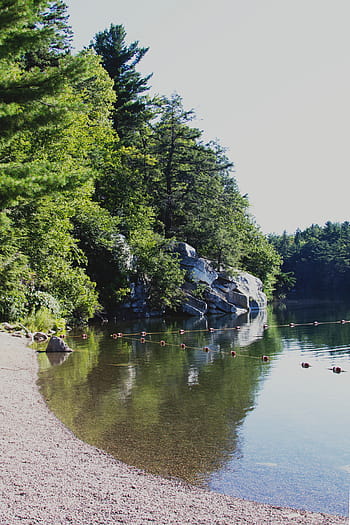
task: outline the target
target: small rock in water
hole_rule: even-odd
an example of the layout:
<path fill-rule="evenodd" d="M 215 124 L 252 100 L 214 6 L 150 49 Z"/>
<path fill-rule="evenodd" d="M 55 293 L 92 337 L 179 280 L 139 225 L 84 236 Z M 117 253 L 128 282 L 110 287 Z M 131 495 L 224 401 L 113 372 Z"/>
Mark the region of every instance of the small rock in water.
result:
<path fill-rule="evenodd" d="M 74 351 L 70 348 L 69 348 L 65 341 L 59 337 L 55 336 L 53 336 L 49 341 L 46 350 L 46 352 L 71 352 Z"/>

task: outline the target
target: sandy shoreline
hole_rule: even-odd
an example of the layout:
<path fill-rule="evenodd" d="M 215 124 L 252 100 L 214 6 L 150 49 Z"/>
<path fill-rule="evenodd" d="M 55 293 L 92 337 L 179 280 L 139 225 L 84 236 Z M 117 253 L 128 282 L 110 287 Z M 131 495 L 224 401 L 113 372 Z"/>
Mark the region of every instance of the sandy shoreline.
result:
<path fill-rule="evenodd" d="M 187 485 L 177 480 L 169 480 L 151 475 L 117 461 L 107 454 L 79 440 L 49 411 L 38 390 L 36 383 L 38 366 L 35 352 L 24 345 L 26 341 L 0 332 L 0 414 L 1 430 L 0 525 L 33 524 L 55 525 L 66 524 L 81 525 L 114 524 L 145 525 L 151 523 L 158 525 L 169 524 L 177 525 L 196 524 L 201 525 L 280 524 L 347 524 L 347 518 L 265 505 L 226 496 Z"/>

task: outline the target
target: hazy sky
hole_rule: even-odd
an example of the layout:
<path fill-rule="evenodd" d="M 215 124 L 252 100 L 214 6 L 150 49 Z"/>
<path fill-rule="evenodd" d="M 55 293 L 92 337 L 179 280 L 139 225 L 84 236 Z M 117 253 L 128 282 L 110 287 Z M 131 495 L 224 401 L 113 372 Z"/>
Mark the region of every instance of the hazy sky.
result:
<path fill-rule="evenodd" d="M 350 36 L 350 0 L 183 0 L 67 0 L 71 22 L 75 35 L 74 44 L 77 50 L 88 44 L 95 34 L 112 24 L 124 24 L 130 42 L 139 39 L 140 45 L 151 47 L 138 69 L 144 74 L 152 73 L 152 92 L 168 96 L 175 91 L 183 97 L 185 109 L 195 108 L 199 121 L 195 124 L 204 130 L 206 139 L 217 138 L 228 150 L 228 155 L 235 164 L 235 175 L 242 193 L 248 193 L 252 213 L 264 232 L 294 232 L 297 227 L 303 229 L 313 223 L 323 224 L 328 220 L 341 222 L 350 219 L 349 147 L 350 129 L 350 66 L 349 62 Z"/>

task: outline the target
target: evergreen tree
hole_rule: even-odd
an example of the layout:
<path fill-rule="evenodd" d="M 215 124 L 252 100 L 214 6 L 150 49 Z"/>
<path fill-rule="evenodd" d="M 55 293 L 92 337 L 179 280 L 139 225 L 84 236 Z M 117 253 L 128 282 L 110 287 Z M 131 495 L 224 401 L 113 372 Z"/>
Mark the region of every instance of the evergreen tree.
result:
<path fill-rule="evenodd" d="M 66 56 L 60 59 L 58 66 L 50 66 L 41 71 L 39 67 L 34 67 L 27 71 L 23 66 L 23 58 L 26 53 L 40 49 L 46 44 L 50 49 L 50 37 L 55 39 L 56 31 L 54 26 L 40 24 L 41 15 L 47 3 L 40 2 L 26 3 L 19 0 L 6 1 L 0 0 L 1 13 L 0 20 L 2 24 L 0 42 L 0 209 L 3 209 L 19 197 L 29 197 L 77 184 L 91 174 L 87 168 L 88 152 L 82 148 L 82 137 L 77 136 L 85 127 L 84 136 L 88 141 L 90 137 L 96 136 L 94 129 L 87 134 L 88 118 L 85 100 L 81 89 L 77 92 L 78 85 L 92 77 L 99 67 L 94 58 L 82 53 L 76 57 Z M 62 139 L 74 144 L 75 152 Z"/>
<path fill-rule="evenodd" d="M 34 67 L 38 67 L 43 70 L 51 66 L 58 66 L 60 58 L 71 51 L 71 44 L 73 33 L 71 27 L 68 23 L 69 16 L 67 13 L 67 5 L 61 0 L 57 0 L 53 2 L 50 2 L 48 8 L 42 13 L 40 13 L 38 22 L 30 28 L 34 31 L 37 27 L 46 28 L 51 31 L 52 36 L 49 43 L 35 50 L 27 52 L 24 57 L 25 69 L 29 70 Z"/>
<path fill-rule="evenodd" d="M 90 45 L 98 55 L 102 57 L 102 64 L 108 73 L 114 84 L 114 88 L 117 98 L 114 107 L 114 127 L 118 134 L 124 142 L 130 141 L 133 134 L 145 120 L 146 102 L 145 92 L 149 89 L 148 82 L 152 75 L 144 77 L 136 70 L 136 66 L 140 62 L 150 48 L 140 47 L 138 41 L 133 42 L 129 46 L 126 42 L 126 32 L 123 25 L 115 25 L 111 24 L 110 28 L 96 34 Z"/>

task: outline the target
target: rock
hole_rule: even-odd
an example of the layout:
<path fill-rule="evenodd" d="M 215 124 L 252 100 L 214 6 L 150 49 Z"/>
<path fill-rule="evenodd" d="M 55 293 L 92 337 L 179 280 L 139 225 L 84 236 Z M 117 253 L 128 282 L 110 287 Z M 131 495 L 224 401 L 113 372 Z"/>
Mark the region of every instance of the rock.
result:
<path fill-rule="evenodd" d="M 15 325 L 12 325 L 7 322 L 3 322 L 2 325 L 2 326 L 5 330 L 10 331 L 15 329 Z"/>
<path fill-rule="evenodd" d="M 186 257 L 181 260 L 181 267 L 187 270 L 189 276 L 194 282 L 203 283 L 211 286 L 214 281 L 218 278 L 218 274 L 211 265 L 210 261 L 203 258 L 193 257 Z"/>
<path fill-rule="evenodd" d="M 233 276 L 229 278 L 231 283 L 235 286 L 237 291 L 242 294 L 249 298 L 249 308 L 258 310 L 267 306 L 267 301 L 266 296 L 263 291 L 263 286 L 262 281 L 258 278 L 248 273 L 249 272 L 239 271 Z"/>
<path fill-rule="evenodd" d="M 22 337 L 24 334 L 21 332 L 15 331 L 17 332 L 13 332 L 11 335 L 14 337 Z"/>
<path fill-rule="evenodd" d="M 205 292 L 205 296 L 208 306 L 208 312 L 211 313 L 223 312 L 224 313 L 233 313 L 239 315 L 247 311 L 247 308 L 243 309 L 228 300 L 225 296 L 220 294 L 213 290 Z"/>
<path fill-rule="evenodd" d="M 33 340 L 37 342 L 43 342 L 47 340 L 48 340 L 48 335 L 46 333 L 40 332 L 35 332 L 33 335 Z"/>
<path fill-rule="evenodd" d="M 185 293 L 186 298 L 185 301 L 182 306 L 183 312 L 192 316 L 202 316 L 206 314 L 208 310 L 208 307 L 206 302 L 200 299 L 199 299 L 188 293 Z"/>
<path fill-rule="evenodd" d="M 181 267 L 186 270 L 191 286 L 187 282 L 184 287 L 186 298 L 182 306 L 182 310 L 189 315 L 203 315 L 206 313 L 219 314 L 229 313 L 238 316 L 247 311 L 264 309 L 267 305 L 267 301 L 266 296 L 263 291 L 263 286 L 261 280 L 246 272 L 233 269 L 230 269 L 230 274 L 226 271 L 219 272 L 214 269 L 211 261 L 197 256 L 196 250 L 186 243 L 178 243 L 173 245 L 175 253 L 179 254 Z M 197 285 L 206 285 L 202 301 L 193 296 L 193 287 Z"/>
<path fill-rule="evenodd" d="M 47 353 L 54 352 L 72 352 L 73 350 L 68 347 L 64 340 L 56 336 L 52 336 L 54 337 L 51 337 L 48 343 L 46 350 Z"/>
<path fill-rule="evenodd" d="M 186 258 L 184 257 L 197 258 L 197 254 L 195 248 L 184 242 L 176 242 L 178 243 L 173 243 L 173 252 L 178 253 L 182 259 Z"/>

